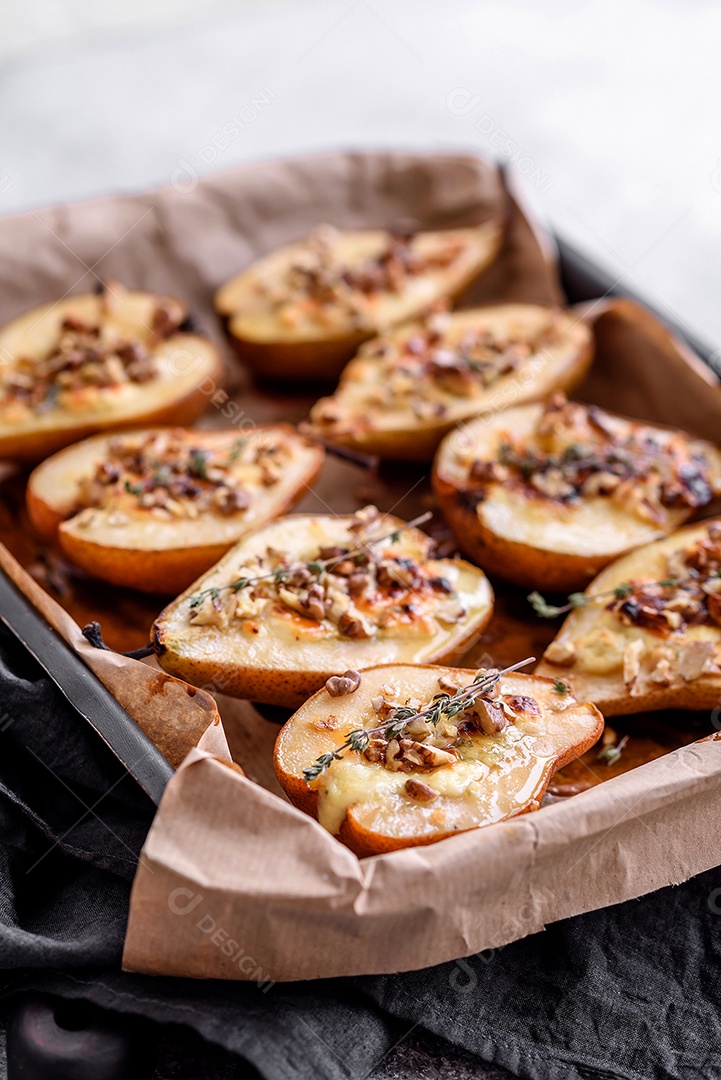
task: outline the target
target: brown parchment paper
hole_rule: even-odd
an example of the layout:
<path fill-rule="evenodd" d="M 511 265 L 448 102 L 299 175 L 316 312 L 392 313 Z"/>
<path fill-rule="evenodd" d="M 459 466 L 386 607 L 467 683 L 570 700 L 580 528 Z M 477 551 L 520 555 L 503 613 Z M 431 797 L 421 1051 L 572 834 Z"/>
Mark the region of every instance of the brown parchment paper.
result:
<path fill-rule="evenodd" d="M 721 861 L 721 841 L 712 827 L 721 799 L 721 751 L 718 741 L 697 742 L 531 815 L 422 848 L 360 861 L 278 794 L 270 758 L 278 726 L 269 711 L 223 697 L 221 671 L 213 685 L 233 758 L 246 775 L 222 762 L 206 734 L 188 755 L 169 785 L 147 842 L 133 891 L 124 963 L 138 971 L 262 981 L 402 970 L 432 964 L 522 937 L 554 919 L 628 898 L 688 876 Z M 256 386 L 231 358 L 210 303 L 214 289 L 249 260 L 327 220 L 341 226 L 393 225 L 413 218 L 422 228 L 471 223 L 503 210 L 508 233 L 499 259 L 464 297 L 464 304 L 516 300 L 552 304 L 561 301 L 551 244 L 494 168 L 466 155 L 353 153 L 263 164 L 189 185 L 133 197 L 109 198 L 0 221 L 0 320 L 53 296 L 93 287 L 95 273 L 116 277 L 128 285 L 176 292 L 185 298 L 202 326 L 225 347 L 228 366 L 227 391 L 238 406 L 235 422 L 301 421 L 317 395 L 277 385 Z M 711 376 L 636 305 L 613 301 L 593 305 L 599 358 L 582 396 L 619 411 L 685 425 L 700 434 L 711 434 L 721 419 L 721 392 Z M 0 529 L 9 548 L 80 624 L 98 617 L 109 644 L 126 650 L 143 644 L 163 601 L 87 581 L 35 541 L 22 520 L 23 475 L 14 474 L 0 485 Z M 425 469 L 385 466 L 375 478 L 346 463 L 329 459 L 317 484 L 297 509 L 348 511 L 370 501 L 409 518 L 431 504 Z M 493 622 L 465 658 L 469 666 L 483 662 L 508 663 L 528 654 L 539 656 L 555 626 L 531 618 L 522 592 L 499 586 Z M 210 403 L 216 388 L 208 387 L 209 409 L 202 425 L 227 424 Z M 106 652 L 93 658 L 109 678 L 114 662 Z M 150 737 L 162 739 L 162 719 Z M 443 544 L 443 526 L 433 526 Z"/>
<path fill-rule="evenodd" d="M 0 566 L 61 637 L 71 646 L 175 768 L 181 763 L 190 750 L 200 745 L 222 759 L 230 760 L 230 754 L 216 703 L 211 695 L 165 673 L 157 667 L 116 653 L 95 648 L 84 637 L 79 626 L 62 606 L 44 591 L 21 566 L 4 545 L 0 542 Z"/>

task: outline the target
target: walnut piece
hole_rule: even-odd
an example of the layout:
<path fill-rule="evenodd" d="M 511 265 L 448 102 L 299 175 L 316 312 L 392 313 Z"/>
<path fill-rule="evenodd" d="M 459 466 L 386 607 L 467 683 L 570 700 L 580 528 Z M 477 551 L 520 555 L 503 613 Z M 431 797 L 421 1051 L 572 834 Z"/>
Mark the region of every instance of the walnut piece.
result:
<path fill-rule="evenodd" d="M 571 666 L 575 661 L 577 657 L 577 651 L 575 645 L 570 641 L 564 641 L 557 639 L 552 642 L 545 651 L 544 655 L 544 659 L 553 664 L 561 666 Z"/>
<path fill-rule="evenodd" d="M 327 680 L 325 685 L 327 691 L 331 697 L 339 697 L 348 695 L 354 693 L 360 685 L 361 681 L 361 676 L 359 672 L 353 669 L 345 670 L 342 676 L 332 676 Z"/>
<path fill-rule="evenodd" d="M 413 777 L 409 777 L 406 781 L 404 786 L 407 794 L 412 798 L 420 802 L 430 802 L 438 798 L 438 793 L 429 786 Z"/>

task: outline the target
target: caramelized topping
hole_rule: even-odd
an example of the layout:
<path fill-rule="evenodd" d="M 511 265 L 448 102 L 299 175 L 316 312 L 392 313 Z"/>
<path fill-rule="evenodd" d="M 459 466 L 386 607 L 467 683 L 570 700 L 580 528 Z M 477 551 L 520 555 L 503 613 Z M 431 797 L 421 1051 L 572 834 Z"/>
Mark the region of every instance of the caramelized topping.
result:
<path fill-rule="evenodd" d="M 451 266 L 465 249 L 457 239 L 450 239 L 445 247 L 431 254 L 421 255 L 414 244 L 412 234 L 388 233 L 386 246 L 376 256 L 354 264 L 346 264 L 338 257 L 337 230 L 327 225 L 315 230 L 299 250 L 280 282 L 259 282 L 261 291 L 270 295 L 284 324 L 293 325 L 308 318 L 323 319 L 326 308 L 345 310 L 362 322 L 370 301 L 380 293 L 400 294 L 409 279 L 430 270 Z"/>
<path fill-rule="evenodd" d="M 383 521 L 374 506 L 358 512 L 348 528 L 348 541 L 342 545 L 320 545 L 306 562 L 271 547 L 242 566 L 236 582 L 224 588 L 207 589 L 190 600 L 190 621 L 195 625 L 216 625 L 224 629 L 234 617 L 244 622 L 270 610 L 281 616 L 298 616 L 346 639 L 357 640 L 374 638 L 379 633 L 394 634 L 415 626 L 430 635 L 437 630 L 437 621 L 444 625 L 456 623 L 466 616 L 466 610 L 447 579 L 438 577 L 432 562 L 419 561 L 395 549 L 400 533 L 378 538 L 378 526 Z"/>
<path fill-rule="evenodd" d="M 516 370 L 544 348 L 559 340 L 562 324 L 556 311 L 549 311 L 547 321 L 532 329 L 519 325 L 502 330 L 485 326 L 466 329 L 460 336 L 446 312 L 438 305 L 419 326 L 415 326 L 405 337 L 389 342 L 380 337 L 362 348 L 359 356 L 377 361 L 378 369 L 372 388 L 366 396 L 369 405 L 381 410 L 411 410 L 420 420 L 443 416 L 459 398 L 472 398 L 481 394 L 499 378 Z M 335 398 L 327 398 L 318 403 L 313 412 L 313 419 L 322 426 L 343 423 Z"/>
<path fill-rule="evenodd" d="M 182 320 L 173 309 L 161 302 L 156 309 L 146 340 L 129 340 L 114 330 L 111 323 L 105 325 L 102 317 L 95 323 L 86 323 L 71 314 L 62 320 L 57 341 L 47 354 L 39 359 L 21 356 L 15 359 L 12 370 L 4 381 L 0 393 L 0 409 L 19 408 L 41 414 L 62 405 L 65 396 L 89 389 L 106 390 L 129 384 L 145 384 L 158 376 L 158 368 L 153 353 L 155 346 L 178 331 Z"/>
<path fill-rule="evenodd" d="M 613 417 L 594 406 L 567 402 L 561 393 L 548 402 L 530 439 L 521 441 L 504 440 L 499 444 L 495 461 L 471 461 L 468 478 L 480 484 L 500 483 L 519 486 L 529 495 L 571 505 L 586 497 L 606 497 L 626 508 L 633 507 L 639 515 L 653 521 L 663 520 L 664 510 L 672 508 L 694 509 L 707 505 L 721 488 L 712 475 L 712 465 L 701 447 L 684 434 L 657 432 L 642 424 Z"/>
<path fill-rule="evenodd" d="M 109 440 L 107 456 L 97 465 L 94 475 L 85 479 L 80 486 L 78 509 L 107 507 L 111 504 L 136 510 L 152 512 L 153 516 L 169 520 L 173 518 L 196 518 L 200 512 L 214 512 L 227 517 L 244 512 L 250 504 L 250 495 L 239 479 L 236 471 L 255 476 L 255 485 L 267 486 L 264 476 L 268 467 L 282 466 L 288 454 L 287 444 L 281 439 L 236 439 L 228 448 L 218 449 L 203 446 L 182 430 L 165 429 L 154 433 L 136 436 L 119 436 Z"/>
<path fill-rule="evenodd" d="M 721 526 L 715 523 L 709 526 L 706 536 L 688 547 L 675 552 L 668 559 L 668 578 L 658 582 L 630 582 L 627 595 L 615 597 L 606 607 L 616 613 L 626 625 L 635 625 L 662 636 L 667 636 L 675 631 L 683 631 L 690 626 L 703 624 L 721 627 Z"/>

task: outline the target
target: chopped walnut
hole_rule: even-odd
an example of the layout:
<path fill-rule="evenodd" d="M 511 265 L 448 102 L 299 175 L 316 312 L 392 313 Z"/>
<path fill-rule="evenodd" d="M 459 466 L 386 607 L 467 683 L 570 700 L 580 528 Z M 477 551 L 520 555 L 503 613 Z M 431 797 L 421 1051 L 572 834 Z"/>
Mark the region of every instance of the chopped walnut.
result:
<path fill-rule="evenodd" d="M 457 623 L 465 617 L 467 613 L 465 606 L 458 600 L 443 605 L 436 610 L 435 614 L 438 621 L 445 625 L 453 625 Z"/>
<path fill-rule="evenodd" d="M 601 495 L 607 495 L 616 490 L 621 482 L 621 478 L 609 472 L 602 472 L 592 473 L 583 483 L 582 489 L 584 495 L 589 497 Z"/>
<path fill-rule="evenodd" d="M 374 636 L 375 630 L 373 626 L 358 611 L 353 614 L 346 610 L 340 617 L 338 624 L 339 631 L 346 637 L 353 639 L 357 639 L 370 638 Z"/>
<path fill-rule="evenodd" d="M 199 606 L 192 611 L 190 621 L 192 625 L 201 626 L 214 626 L 222 630 L 227 628 L 229 621 L 229 605 L 224 597 L 214 597 L 207 595 Z"/>
<path fill-rule="evenodd" d="M 544 655 L 544 659 L 555 665 L 562 666 L 571 666 L 575 661 L 577 657 L 577 652 L 576 647 L 571 640 L 555 639 L 546 649 Z"/>
<path fill-rule="evenodd" d="M 508 725 L 508 720 L 503 709 L 500 704 L 483 698 L 478 698 L 470 711 L 477 717 L 480 730 L 486 735 L 496 735 Z"/>
<path fill-rule="evenodd" d="M 330 696 L 335 697 L 346 696 L 353 693 L 359 688 L 361 681 L 361 676 L 359 672 L 353 669 L 346 670 L 343 676 L 332 676 L 325 682 L 326 689 Z"/>
<path fill-rule="evenodd" d="M 512 713 L 521 713 L 528 716 L 541 717 L 541 711 L 537 701 L 533 698 L 522 695 L 511 695 L 503 699 L 502 705 L 506 711 L 510 709 Z"/>
<path fill-rule="evenodd" d="M 644 643 L 642 639 L 635 639 L 626 646 L 623 656 L 623 675 L 625 686 L 630 686 L 634 684 L 640 673 L 640 667 L 641 657 L 644 651 Z"/>
<path fill-rule="evenodd" d="M 535 473 L 530 480 L 532 486 L 539 492 L 554 499 L 561 499 L 574 494 L 574 487 L 565 478 L 561 469 L 551 468 L 544 472 Z"/>
<path fill-rule="evenodd" d="M 660 434 L 642 423 L 614 417 L 593 406 L 568 402 L 562 394 L 555 394 L 547 403 L 530 436 L 515 443 L 504 441 L 499 447 L 497 461 L 476 461 L 469 464 L 469 480 L 482 483 L 494 480 L 496 466 L 505 469 L 509 481 L 524 487 L 528 491 L 559 502 L 573 502 L 582 496 L 608 498 L 646 520 L 662 525 L 668 520 L 668 508 L 682 507 L 692 509 L 708 505 L 721 487 L 703 443 L 697 442 L 681 433 Z"/>
<path fill-rule="evenodd" d="M 453 677 L 446 674 L 440 676 L 438 682 L 440 689 L 451 694 L 451 695 L 456 693 L 462 684 Z"/>
<path fill-rule="evenodd" d="M 250 498 L 247 492 L 234 488 L 222 486 L 216 492 L 214 496 L 214 503 L 221 513 L 229 515 L 244 510 L 248 508 L 250 504 Z"/>
<path fill-rule="evenodd" d="M 386 752 L 386 765 L 394 771 L 411 771 L 415 768 L 436 768 L 443 765 L 452 764 L 457 760 L 457 753 L 443 749 L 413 739 L 403 738 L 393 738 L 388 744 Z"/>
<path fill-rule="evenodd" d="M 714 643 L 703 641 L 694 641 L 682 648 L 679 660 L 678 668 L 681 678 L 686 682 L 696 681 L 701 675 L 719 669 L 715 663 L 716 647 Z"/>
<path fill-rule="evenodd" d="M 427 785 L 415 778 L 409 777 L 406 781 L 404 787 L 407 794 L 416 801 L 423 802 L 432 802 L 438 798 L 438 793 Z"/>
<path fill-rule="evenodd" d="M 669 685 L 674 681 L 675 675 L 670 657 L 662 656 L 658 660 L 655 666 L 649 674 L 649 681 L 662 685 Z"/>

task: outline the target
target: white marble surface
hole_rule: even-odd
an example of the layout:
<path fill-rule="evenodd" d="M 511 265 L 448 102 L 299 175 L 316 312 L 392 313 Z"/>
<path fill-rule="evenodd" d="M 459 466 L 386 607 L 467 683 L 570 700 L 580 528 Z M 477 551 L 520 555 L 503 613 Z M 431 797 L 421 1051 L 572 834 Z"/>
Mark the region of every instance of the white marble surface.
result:
<path fill-rule="evenodd" d="M 634 288 L 667 305 L 680 320 L 721 346 L 721 132 L 719 128 L 721 7 L 708 0 L 681 5 L 677 0 L 515 0 L 267 0 L 264 4 L 223 0 L 27 0 L 4 8 L 0 54 L 0 212 L 183 179 L 182 167 L 204 173 L 264 157 L 339 147 L 378 147 L 486 149 L 503 157 L 506 140 L 541 213 Z"/>

